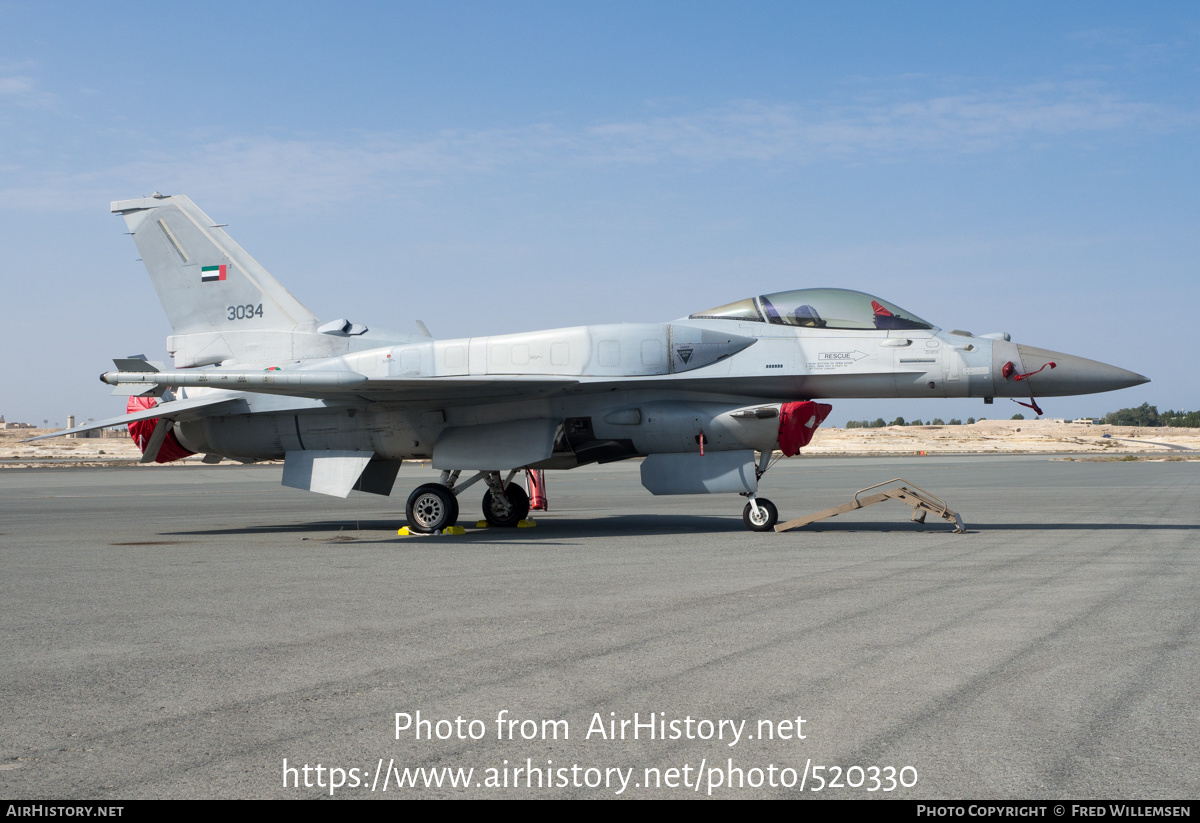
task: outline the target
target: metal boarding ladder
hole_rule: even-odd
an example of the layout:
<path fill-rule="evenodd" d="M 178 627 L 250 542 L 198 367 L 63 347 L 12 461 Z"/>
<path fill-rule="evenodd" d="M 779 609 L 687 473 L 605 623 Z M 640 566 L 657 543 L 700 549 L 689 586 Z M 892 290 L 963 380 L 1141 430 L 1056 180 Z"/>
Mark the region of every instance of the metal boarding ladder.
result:
<path fill-rule="evenodd" d="M 802 527 L 815 522 L 888 500 L 897 500 L 913 507 L 911 521 L 924 523 L 928 511 L 955 525 L 954 534 L 965 534 L 965 526 L 960 515 L 949 509 L 945 502 L 931 493 L 901 478 L 895 478 L 859 490 L 851 502 L 820 511 L 814 514 L 791 520 L 775 526 L 775 532 L 782 532 Z M 893 483 L 902 485 L 859 499 L 863 493 Z"/>

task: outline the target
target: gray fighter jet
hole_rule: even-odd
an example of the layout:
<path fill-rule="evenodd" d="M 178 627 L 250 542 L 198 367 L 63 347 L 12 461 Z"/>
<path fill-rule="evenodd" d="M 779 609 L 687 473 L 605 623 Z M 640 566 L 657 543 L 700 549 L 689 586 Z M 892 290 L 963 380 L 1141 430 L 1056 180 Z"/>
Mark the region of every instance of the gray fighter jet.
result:
<path fill-rule="evenodd" d="M 803 289 L 745 298 L 670 322 L 598 325 L 435 341 L 419 322 L 420 334 L 384 333 L 347 319 L 321 322 L 186 197 L 156 195 L 111 203 L 126 221 L 175 333 L 166 339 L 173 366 L 139 357 L 119 359 L 100 379 L 128 398 L 129 413 L 51 436 L 128 424 L 149 462 L 203 453 L 205 462 L 284 459 L 283 485 L 344 497 L 352 490 L 390 495 L 402 460 L 430 460 L 441 478 L 411 491 L 405 511 L 411 532 L 438 532 L 457 522 L 460 491 L 484 481 L 483 515 L 494 526 L 514 526 L 528 514 L 529 498 L 512 477 L 522 468 L 561 469 L 642 456 L 641 481 L 652 494 L 735 493 L 748 498 L 742 517 L 750 530 L 769 531 L 778 519 L 775 506 L 758 495 L 759 482 L 777 450 L 789 455 L 805 444 L 830 407 L 814 401 L 841 398 L 1019 397 L 1040 414 L 1035 397 L 1107 392 L 1147 382 L 1144 376 L 1092 360 L 1013 343 L 1007 335 L 944 330 L 881 298 L 842 288 Z"/>

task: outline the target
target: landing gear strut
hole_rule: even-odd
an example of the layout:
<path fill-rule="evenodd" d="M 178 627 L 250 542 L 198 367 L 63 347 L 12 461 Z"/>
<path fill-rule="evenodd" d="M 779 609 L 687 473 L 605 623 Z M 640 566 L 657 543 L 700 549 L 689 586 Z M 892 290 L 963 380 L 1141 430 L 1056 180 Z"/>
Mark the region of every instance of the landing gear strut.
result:
<path fill-rule="evenodd" d="M 440 532 L 456 523 L 460 512 L 457 495 L 481 479 L 489 488 L 483 499 L 483 515 L 489 524 L 496 527 L 515 527 L 529 515 L 530 501 L 525 489 L 511 481 L 517 472 L 513 470 L 503 480 L 499 471 L 480 471 L 462 483 L 458 482 L 460 471 L 442 471 L 441 482 L 421 485 L 414 490 L 407 501 L 406 514 L 409 531 L 416 533 L 428 534 Z"/>
<path fill-rule="evenodd" d="M 753 531 L 772 531 L 778 519 L 778 509 L 770 500 L 763 498 L 758 498 L 755 493 L 744 494 L 749 500 L 743 511 L 743 521 L 747 528 Z M 773 450 L 765 450 L 760 453 L 755 467 L 756 483 L 779 458 L 773 459 Z"/>
<path fill-rule="evenodd" d="M 510 482 L 502 483 L 498 472 L 492 472 L 484 479 L 489 487 L 483 498 L 482 507 L 485 519 L 492 527 L 516 527 L 520 521 L 527 517 L 530 509 L 530 501 L 526 492 L 517 484 Z M 509 473 L 508 481 L 511 481 L 513 474 Z"/>

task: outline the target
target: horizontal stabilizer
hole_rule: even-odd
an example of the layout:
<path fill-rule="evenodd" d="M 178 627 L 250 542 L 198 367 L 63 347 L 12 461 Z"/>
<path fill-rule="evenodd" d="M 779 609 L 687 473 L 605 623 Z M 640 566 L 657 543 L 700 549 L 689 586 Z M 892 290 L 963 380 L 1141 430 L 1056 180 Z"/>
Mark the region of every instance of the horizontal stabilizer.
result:
<path fill-rule="evenodd" d="M 133 422 L 157 418 L 166 418 L 174 420 L 187 420 L 206 416 L 219 409 L 222 413 L 231 414 L 244 413 L 248 411 L 248 405 L 244 399 L 225 395 L 171 401 L 144 410 L 115 417 L 84 425 L 30 438 L 21 442 L 28 442 L 64 436 L 72 434 L 127 425 Z"/>

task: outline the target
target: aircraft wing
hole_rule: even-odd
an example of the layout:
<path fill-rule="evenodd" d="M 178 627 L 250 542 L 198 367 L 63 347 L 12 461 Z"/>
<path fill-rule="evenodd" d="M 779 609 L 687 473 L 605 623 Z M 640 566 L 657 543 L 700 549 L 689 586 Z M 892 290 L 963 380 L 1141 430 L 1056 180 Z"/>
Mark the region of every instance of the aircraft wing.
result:
<path fill-rule="evenodd" d="M 228 395 L 221 395 L 171 401 L 143 410 L 56 432 L 27 439 L 20 442 L 28 442 L 64 436 L 77 433 L 120 426 L 143 420 L 158 418 L 166 418 L 174 420 L 186 420 L 209 416 L 214 413 L 232 414 L 243 413 L 249 409 L 244 398 Z"/>
<path fill-rule="evenodd" d="M 784 375 L 703 377 L 694 372 L 656 376 L 612 376 L 567 378 L 493 375 L 465 377 L 433 377 L 402 379 L 372 379 L 364 382 L 351 391 L 355 395 L 371 400 L 395 402 L 408 400 L 427 402 L 491 400 L 505 399 L 518 400 L 567 395 L 577 396 L 618 391 L 661 390 L 695 392 L 713 396 L 804 400 L 813 398 L 815 388 L 802 377 Z"/>
<path fill-rule="evenodd" d="M 617 390 L 676 390 L 734 397 L 804 400 L 820 393 L 805 376 L 785 375 L 734 376 L 726 375 L 706 377 L 698 370 L 671 375 L 641 376 L 568 377 L 551 375 L 475 375 L 401 378 L 373 378 L 353 371 L 315 370 L 242 371 L 217 369 L 150 372 L 113 371 L 102 376 L 110 385 L 132 387 L 140 391 L 158 386 L 215 388 L 232 391 L 332 400 L 360 398 L 370 401 L 401 403 L 438 403 L 536 399 L 562 394 L 593 394 Z"/>
<path fill-rule="evenodd" d="M 397 402 L 432 402 L 468 400 L 526 399 L 546 396 L 580 384 L 578 379 L 553 376 L 459 376 L 412 378 L 371 378 L 353 371 L 311 370 L 245 371 L 216 369 L 148 372 L 112 371 L 101 376 L 105 383 L 116 386 L 131 386 L 141 391 L 159 386 L 215 388 L 225 390 L 324 399 L 360 397 L 369 400 Z"/>

